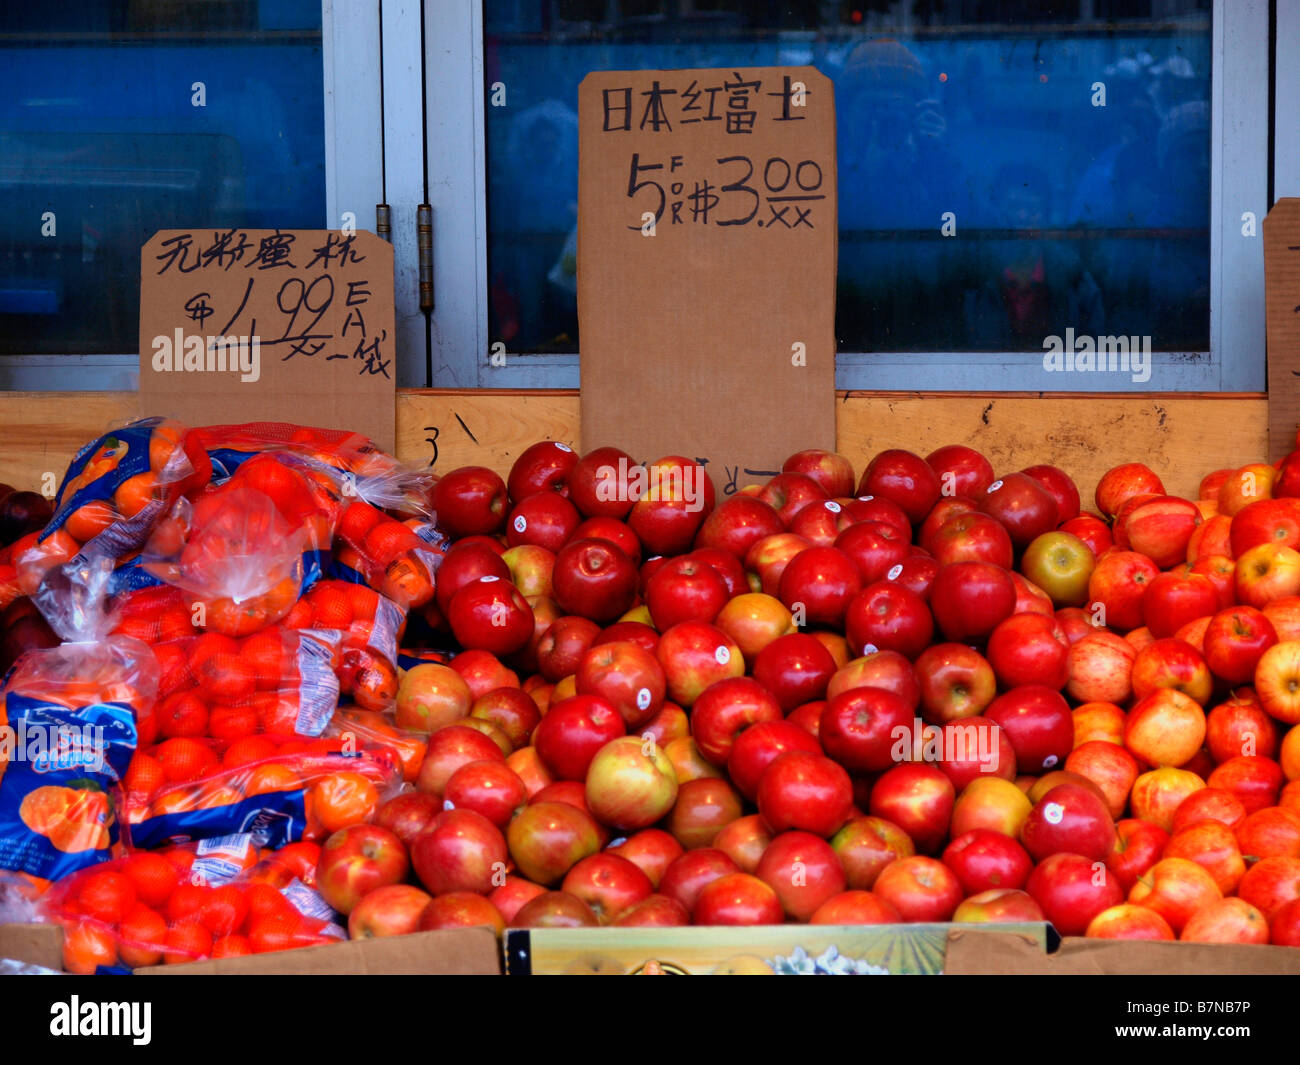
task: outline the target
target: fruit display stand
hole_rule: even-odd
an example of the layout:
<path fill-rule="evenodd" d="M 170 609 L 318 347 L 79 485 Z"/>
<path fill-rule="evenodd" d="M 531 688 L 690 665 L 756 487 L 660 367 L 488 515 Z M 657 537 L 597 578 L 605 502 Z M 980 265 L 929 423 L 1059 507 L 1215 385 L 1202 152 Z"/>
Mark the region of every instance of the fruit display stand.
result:
<path fill-rule="evenodd" d="M 1108 942 L 1058 937 L 1048 924 L 975 926 L 923 923 L 877 926 L 770 924 L 761 928 L 691 928 L 509 929 L 500 940 L 487 929 L 460 929 L 330 944 L 247 957 L 137 967 L 138 974 L 402 974 L 683 973 L 736 972 L 900 974 L 1257 973 L 1294 974 L 1300 970 L 1300 953 L 1286 947 Z M 1121 396 L 1014 394 L 839 393 L 836 400 L 837 449 L 855 464 L 888 448 L 922 451 L 939 442 L 976 448 L 1002 471 L 1045 462 L 1068 469 L 1086 500 L 1106 470 L 1139 458 L 1160 476 L 1170 493 L 1195 499 L 1198 482 L 1209 469 L 1242 467 L 1268 454 L 1268 401 L 1261 395 L 1167 395 Z M 471 464 L 504 473 L 528 446 L 544 439 L 579 443 L 579 398 L 575 392 L 399 391 L 396 408 L 397 459 L 441 473 Z M 0 398 L 12 444 L 0 458 L 0 480 L 27 485 L 55 483 L 73 454 L 98 433 L 140 415 L 138 397 L 130 394 L 12 394 Z M 0 956 L 49 969 L 59 966 L 62 930 L 52 926 L 0 925 Z"/>

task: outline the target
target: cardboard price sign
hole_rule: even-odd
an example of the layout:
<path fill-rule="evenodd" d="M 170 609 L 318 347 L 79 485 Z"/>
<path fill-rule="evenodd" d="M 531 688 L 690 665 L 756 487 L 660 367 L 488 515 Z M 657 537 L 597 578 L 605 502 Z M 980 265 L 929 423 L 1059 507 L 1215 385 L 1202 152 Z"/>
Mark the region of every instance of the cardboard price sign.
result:
<path fill-rule="evenodd" d="M 1269 457 L 1273 462 L 1295 449 L 1297 427 L 1300 423 L 1300 198 L 1284 198 L 1277 201 L 1263 222 L 1265 269 L 1268 388 Z"/>
<path fill-rule="evenodd" d="M 394 282 L 393 247 L 372 233 L 318 230 L 160 230 L 141 250 L 140 395 L 143 415 L 167 414 L 193 425 L 262 421 L 284 421 L 361 432 L 387 451 L 394 450 L 395 373 Z"/>
<path fill-rule="evenodd" d="M 677 453 L 706 463 L 716 489 L 723 495 L 778 472 L 785 456 L 807 447 L 835 448 L 834 378 L 837 217 L 834 99 L 831 81 L 809 66 L 705 70 L 598 72 L 586 76 L 579 90 L 580 147 L 578 261 L 582 447 L 618 446 L 642 462 Z"/>

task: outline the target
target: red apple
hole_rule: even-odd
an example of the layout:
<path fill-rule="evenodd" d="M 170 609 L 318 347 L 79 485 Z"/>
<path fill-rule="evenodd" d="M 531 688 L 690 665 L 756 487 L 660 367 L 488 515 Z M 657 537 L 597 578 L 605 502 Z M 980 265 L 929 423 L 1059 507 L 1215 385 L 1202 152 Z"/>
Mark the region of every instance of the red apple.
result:
<path fill-rule="evenodd" d="M 1254 679 L 1254 686 L 1263 710 L 1274 719 L 1288 725 L 1300 724 L 1300 641 L 1287 641 L 1273 646 L 1265 651 L 1257 662 Z"/>
<path fill-rule="evenodd" d="M 602 447 L 589 452 L 580 459 L 569 472 L 569 497 L 584 517 L 610 517 L 618 519 L 625 518 L 636 499 L 629 489 L 629 474 L 637 465 L 625 452 L 613 447 Z"/>
<path fill-rule="evenodd" d="M 1069 677 L 1068 659 L 1070 647 L 1054 616 L 1029 613 L 1013 615 L 1000 622 L 989 637 L 987 649 L 988 660 L 999 682 L 1009 688 L 1033 684 L 1059 689 L 1064 687 Z"/>
<path fill-rule="evenodd" d="M 1125 901 L 1117 878 L 1106 875 L 1106 867 L 1088 857 L 1071 853 L 1055 853 L 1039 863 L 1030 875 L 1026 889 L 1058 933 L 1064 936 L 1082 936 L 1091 922 L 1100 912 Z"/>
<path fill-rule="evenodd" d="M 1239 606 L 1220 611 L 1211 619 L 1206 631 L 1204 641 L 1206 663 L 1217 678 L 1230 685 L 1236 686 L 1249 683 L 1253 680 L 1257 663 L 1267 649 L 1279 641 L 1276 631 L 1266 615 L 1253 607 Z"/>
<path fill-rule="evenodd" d="M 827 754 L 848 770 L 878 772 L 896 765 L 900 734 L 910 736 L 913 726 L 913 708 L 894 692 L 874 687 L 857 687 L 845 691 L 828 700 L 821 716 L 818 737 Z"/>
<path fill-rule="evenodd" d="M 974 510 L 951 517 L 940 526 L 928 543 L 922 542 L 940 565 L 969 561 L 989 563 L 1009 570 L 1014 560 L 1014 551 L 1011 539 L 1004 526 L 993 517 Z"/>
<path fill-rule="evenodd" d="M 727 773 L 742 795 L 753 801 L 757 793 L 758 783 L 764 769 L 779 756 L 791 750 L 801 750 L 816 754 L 823 753 L 818 739 L 799 726 L 787 720 L 761 720 L 736 732 L 726 761 Z"/>
<path fill-rule="evenodd" d="M 1105 858 L 1106 867 L 1115 879 L 1126 897 L 1139 877 L 1145 873 L 1160 860 L 1170 837 L 1169 833 L 1159 826 L 1148 821 L 1133 818 L 1119 820 L 1115 825 L 1116 841 L 1111 851 Z"/>
<path fill-rule="evenodd" d="M 1194 861 L 1175 857 L 1163 858 L 1138 878 L 1129 893 L 1129 901 L 1151 909 L 1165 919 L 1176 934 L 1180 934 L 1190 918 L 1200 909 L 1220 899 L 1222 894 L 1211 874 Z"/>
<path fill-rule="evenodd" d="M 543 802 L 529 804 L 511 821 L 507 831 L 509 854 L 519 871 L 529 880 L 546 885 L 558 883 L 577 861 L 601 849 L 601 831 L 591 815 L 581 808 L 562 802 Z"/>
<path fill-rule="evenodd" d="M 517 809 L 526 803 L 528 797 L 524 781 L 502 761 L 484 760 L 465 764 L 456 770 L 447 781 L 442 795 L 448 809 L 471 809 L 483 815 L 499 828 L 504 829 Z"/>
<path fill-rule="evenodd" d="M 701 848 L 686 851 L 667 868 L 659 885 L 659 892 L 677 901 L 690 913 L 693 909 L 702 889 L 711 882 L 729 874 L 739 871 L 734 861 L 726 854 L 715 848 Z"/>
<path fill-rule="evenodd" d="M 930 610 L 922 597 L 895 582 L 880 581 L 861 590 L 849 604 L 845 619 L 846 634 L 850 648 L 863 654 L 869 654 L 881 649 L 896 651 L 913 660 L 929 645 L 933 636 L 934 624 Z"/>
<path fill-rule="evenodd" d="M 1285 498 L 1259 499 L 1246 505 L 1230 518 L 1229 539 L 1232 556 L 1239 557 L 1252 548 L 1262 544 L 1270 543 L 1300 549 L 1300 498 Z M 1292 477 L 1298 465 L 1294 461 L 1291 465 Z"/>
<path fill-rule="evenodd" d="M 411 863 L 418 879 L 434 896 L 454 891 L 464 891 L 486 894 L 499 884 L 506 871 L 507 843 L 500 830 L 483 816 L 471 810 L 449 810 L 440 815 L 411 845 Z"/>
<path fill-rule="evenodd" d="M 352 910 L 347 924 L 349 939 L 356 940 L 402 935 L 421 930 L 422 915 L 433 899 L 427 892 L 406 884 L 390 884 L 369 891 Z"/>
<path fill-rule="evenodd" d="M 451 725 L 441 728 L 430 736 L 416 781 L 416 790 L 442 798 L 446 786 L 452 775 L 463 766 L 479 761 L 504 762 L 505 756 L 492 738 L 466 725 Z"/>
<path fill-rule="evenodd" d="M 1006 734 L 1015 753 L 1017 767 L 1023 773 L 1037 773 L 1059 766 L 1073 748 L 1073 721 L 1068 704 L 1056 690 L 1039 685 L 1026 685 L 1007 692 L 995 699 L 983 715 L 1001 727 Z"/>
<path fill-rule="evenodd" d="M 1263 609 L 1270 600 L 1297 595 L 1300 591 L 1300 551 L 1280 544 L 1264 543 L 1246 550 L 1235 560 L 1234 585 L 1237 602 Z"/>
<path fill-rule="evenodd" d="M 816 480 L 802 473 L 780 473 L 773 477 L 758 491 L 755 498 L 773 507 L 787 528 L 795 516 L 805 507 L 815 502 L 829 498 L 825 490 Z"/>
<path fill-rule="evenodd" d="M 852 811 L 852 784 L 846 771 L 829 758 L 803 751 L 790 751 L 781 755 L 768 765 L 760 778 L 756 798 L 759 813 L 772 831 L 778 833 L 791 829 L 799 829 L 829 838 L 848 820 Z"/>
<path fill-rule="evenodd" d="M 687 910 L 677 901 L 660 894 L 654 894 L 624 911 L 611 923 L 618 927 L 680 927 L 690 924 L 690 916 Z"/>
<path fill-rule="evenodd" d="M 956 876 L 947 866 L 933 858 L 917 855 L 898 859 L 885 868 L 877 878 L 872 890 L 875 895 L 895 908 L 905 922 L 941 922 L 950 920 L 962 898 L 962 887 Z"/>
<path fill-rule="evenodd" d="M 1142 603 L 1144 623 L 1156 639 L 1170 637 L 1183 626 L 1199 618 L 1211 616 L 1219 607 L 1219 596 L 1209 577 L 1200 574 L 1173 572 L 1160 573 L 1150 582 Z"/>
<path fill-rule="evenodd" d="M 564 928 L 597 927 L 600 922 L 596 915 L 587 904 L 570 893 L 562 891 L 548 891 L 526 903 L 516 914 L 512 922 L 514 928 Z"/>
<path fill-rule="evenodd" d="M 1139 494 L 1164 494 L 1164 487 L 1159 477 L 1148 467 L 1140 463 L 1127 463 L 1108 470 L 1098 482 L 1095 492 L 1095 501 L 1098 509 L 1104 516 L 1113 517 L 1126 499 Z"/>
<path fill-rule="evenodd" d="M 909 661 L 903 655 L 889 651 L 879 651 L 855 659 L 835 672 L 827 685 L 826 695 L 829 700 L 842 692 L 852 688 L 865 686 L 884 688 L 898 695 L 914 709 L 920 704 L 920 690 L 916 673 Z"/>
<path fill-rule="evenodd" d="M 442 803 L 435 796 L 416 791 L 402 793 L 386 801 L 375 814 L 373 824 L 391 830 L 409 848 L 414 838 L 442 812 Z"/>
<path fill-rule="evenodd" d="M 1284 907 L 1300 898 L 1300 858 L 1288 857 L 1269 857 L 1261 860 L 1250 867 L 1238 885 L 1238 897 L 1256 907 L 1271 921 L 1275 920 Z"/>
<path fill-rule="evenodd" d="M 1021 831 L 1020 841 L 1037 863 L 1053 855 L 1061 852 L 1076 853 L 1099 863 L 1106 858 L 1115 845 L 1116 831 L 1106 806 L 1094 793 L 1083 787 L 1062 783 L 1049 791 L 1032 809 Z"/>
<path fill-rule="evenodd" d="M 796 453 L 787 458 L 782 466 L 782 472 L 803 474 L 817 482 L 829 497 L 847 496 L 853 493 L 854 477 L 852 463 L 843 455 L 822 449 L 807 449 Z"/>
<path fill-rule="evenodd" d="M 1065 760 L 1065 769 L 1090 781 L 1102 791 L 1111 818 L 1119 818 L 1126 808 L 1130 791 L 1141 770 L 1138 761 L 1128 750 L 1116 743 L 1103 740 L 1092 740 L 1077 744 Z"/>
<path fill-rule="evenodd" d="M 723 632 L 710 624 L 696 621 L 687 621 L 674 626 L 662 634 L 656 653 L 666 677 L 670 700 L 685 708 L 690 708 L 703 691 L 717 681 L 743 676 L 745 668 L 744 659 L 735 643 Z"/>
<path fill-rule="evenodd" d="M 508 582 L 511 578 L 511 573 L 508 565 L 499 553 L 477 541 L 467 541 L 453 544 L 448 550 L 437 570 L 435 601 L 440 612 L 445 616 L 449 608 L 451 600 L 458 591 L 486 576 L 494 576 L 499 580 Z"/>
<path fill-rule="evenodd" d="M 671 762 L 657 744 L 631 735 L 610 740 L 602 746 L 591 761 L 586 774 L 586 799 L 589 810 L 602 823 L 623 830 L 635 830 L 648 827 L 671 810 L 678 796 L 678 781 Z"/>
<path fill-rule="evenodd" d="M 1122 903 L 1101 911 L 1088 925 L 1084 935 L 1090 938 L 1125 940 L 1171 941 L 1177 938 L 1165 919 L 1151 909 L 1131 903 Z"/>
<path fill-rule="evenodd" d="M 793 612 L 797 624 L 819 625 L 837 628 L 842 626 L 849 604 L 861 589 L 861 580 L 857 566 L 845 553 L 833 547 L 809 546 L 789 560 L 780 577 L 777 594 L 782 603 Z"/>
<path fill-rule="evenodd" d="M 971 896 L 963 900 L 954 912 L 951 920 L 956 923 L 1040 923 L 1045 920 L 1042 910 L 1026 891 L 1014 889 L 992 889 Z"/>
<path fill-rule="evenodd" d="M 657 888 L 668 866 L 684 852 L 681 844 L 668 832 L 658 828 L 647 828 L 636 833 L 620 843 L 613 844 L 608 848 L 609 853 L 616 854 L 631 861 L 645 872 L 653 885 Z"/>
<path fill-rule="evenodd" d="M 982 716 L 949 722 L 940 727 L 938 738 L 940 757 L 936 764 L 949 778 L 959 793 L 975 780 L 983 776 L 994 776 L 1011 782 L 1015 779 L 1017 767 L 1014 749 L 1004 731 L 995 723 Z"/>
<path fill-rule="evenodd" d="M 538 670 L 546 680 L 553 684 L 568 676 L 577 672 L 584 657 L 601 630 L 591 619 L 574 615 L 566 615 L 558 618 L 547 628 L 537 645 Z"/>
<path fill-rule="evenodd" d="M 995 478 L 993 468 L 985 456 L 973 449 L 962 445 L 948 445 L 939 448 L 929 454 L 925 460 L 939 478 L 941 494 L 946 497 L 959 496 L 977 496 L 985 491 Z"/>
<path fill-rule="evenodd" d="M 603 623 L 612 622 L 632 606 L 637 591 L 637 570 L 630 557 L 611 542 L 598 539 L 572 540 L 558 552 L 553 569 L 554 598 L 563 611 Z"/>
<path fill-rule="evenodd" d="M 543 886 L 516 875 L 507 874 L 503 882 L 486 897 L 486 901 L 491 903 L 506 923 L 513 924 L 517 913 L 526 903 L 539 896 L 546 893 L 547 889 Z"/>
<path fill-rule="evenodd" d="M 349 914 L 367 894 L 382 886 L 400 883 L 411 869 L 406 847 L 392 830 L 371 824 L 356 824 L 335 832 L 322 844 L 316 870 L 316 888 L 325 900 L 340 913 Z"/>
<path fill-rule="evenodd" d="M 482 466 L 463 466 L 442 475 L 432 489 L 430 500 L 441 529 L 454 538 L 477 534 L 492 534 L 500 528 L 506 515 L 507 499 L 506 485 L 494 471 Z"/>
<path fill-rule="evenodd" d="M 781 901 L 774 890 L 762 880 L 751 874 L 734 872 L 709 882 L 701 890 L 692 911 L 692 923 L 699 925 L 760 925 L 781 923 L 783 914 Z"/>
<path fill-rule="evenodd" d="M 1089 609 L 1098 619 L 1098 623 L 1120 631 L 1126 631 L 1143 625 L 1142 602 L 1149 583 L 1159 574 L 1159 569 L 1151 560 L 1136 552 L 1117 550 L 1098 559 L 1089 581 L 1088 593 Z"/>
<path fill-rule="evenodd" d="M 1058 524 L 1072 520 L 1079 514 L 1080 504 L 1080 497 L 1078 489 L 1072 478 L 1062 470 L 1052 465 L 1035 465 L 1020 471 L 1036 480 L 1051 495 L 1057 506 Z"/>
<path fill-rule="evenodd" d="M 815 925 L 869 925 L 902 923 L 902 917 L 894 907 L 869 891 L 852 890 L 842 892 L 826 900 L 809 918 L 809 923 Z"/>
<path fill-rule="evenodd" d="M 567 497 L 569 493 L 569 478 L 578 462 L 578 455 L 567 444 L 546 440 L 532 444 L 521 453 L 513 464 L 506 482 L 509 495 L 512 500 L 519 501 L 537 492 L 551 491 Z"/>
<path fill-rule="evenodd" d="M 828 900 L 846 890 L 847 884 L 845 873 L 835 852 L 824 839 L 806 832 L 791 831 L 777 834 L 764 852 L 754 874 L 770 886 L 776 893 L 787 916 L 797 921 L 807 921 Z"/>
<path fill-rule="evenodd" d="M 997 519 L 1007 530 L 1013 544 L 1019 550 L 1023 550 L 1037 537 L 1056 528 L 1058 521 L 1057 506 L 1052 496 L 1037 480 L 1025 473 L 1012 473 L 992 483 L 978 501 L 981 511 Z"/>
<path fill-rule="evenodd" d="M 1177 690 L 1202 706 L 1208 702 L 1213 690 L 1213 679 L 1202 655 L 1195 647 L 1183 640 L 1175 638 L 1162 638 L 1149 643 L 1139 651 L 1133 662 L 1131 677 L 1134 697 L 1141 699 L 1159 690 L 1166 689 Z"/>
<path fill-rule="evenodd" d="M 666 676 L 654 653 L 631 641 L 592 644 L 584 655 L 575 675 L 576 692 L 581 695 L 594 695 L 603 699 L 619 713 L 628 729 L 635 730 L 653 718 L 663 706 L 666 693 Z"/>
<path fill-rule="evenodd" d="M 999 623 L 1012 614 L 1016 596 L 1015 587 L 1007 571 L 988 563 L 974 562 L 958 562 L 940 568 L 930 589 L 929 602 L 939 629 L 949 641 L 967 642 L 987 637 Z"/>
<path fill-rule="evenodd" d="M 1205 734 L 1205 719 L 1203 709 L 1187 696 L 1173 689 L 1159 689 L 1140 700 L 1127 715 L 1124 740 L 1125 747 L 1149 766 L 1184 766 L 1200 750 Z"/>
<path fill-rule="evenodd" d="M 1117 526 L 1122 526 L 1122 535 L 1131 550 L 1144 554 L 1163 570 L 1186 560 L 1191 536 L 1202 520 L 1201 512 L 1194 503 L 1185 499 L 1163 495 L 1155 497 L 1136 506 L 1124 516 L 1122 523 L 1117 519 Z"/>
<path fill-rule="evenodd" d="M 1205 820 L 1175 831 L 1166 845 L 1162 858 L 1178 857 L 1193 861 L 1210 873 L 1221 892 L 1225 895 L 1234 893 L 1247 868 L 1242 850 L 1233 831 L 1219 821 Z"/>
<path fill-rule="evenodd" d="M 490 899 L 474 893 L 454 892 L 432 899 L 428 898 L 413 930 L 424 931 L 471 927 L 488 927 L 500 936 L 504 931 L 506 924 L 505 916 Z M 534 885 L 540 894 L 545 890 Z M 512 918 L 522 904 L 512 912 Z"/>
<path fill-rule="evenodd" d="M 1017 841 L 1002 833 L 986 829 L 977 829 L 955 837 L 943 851 L 942 861 L 956 875 L 966 897 L 997 888 L 1006 889 L 1018 889 L 1024 886 L 1034 865 L 1029 855 Z"/>
<path fill-rule="evenodd" d="M 967 645 L 956 643 L 940 643 L 927 648 L 916 658 L 915 667 L 920 686 L 921 712 L 928 722 L 939 724 L 979 715 L 996 696 L 996 680 L 993 668 L 985 657 Z"/>
<path fill-rule="evenodd" d="M 1238 898 L 1224 898 L 1208 905 L 1195 913 L 1184 926 L 1180 940 L 1186 942 L 1255 944 L 1262 945 L 1270 943 L 1270 930 L 1268 921 L 1258 909 Z"/>
<path fill-rule="evenodd" d="M 577 897 L 589 906 L 601 924 L 609 924 L 633 906 L 643 901 L 653 893 L 651 881 L 639 867 L 627 859 L 607 851 L 587 856 L 575 864 L 564 877 L 561 890 Z"/>
<path fill-rule="evenodd" d="M 823 643 L 812 635 L 804 633 L 791 633 L 777 637 L 763 647 L 753 659 L 753 678 L 771 693 L 784 713 L 788 713 L 799 705 L 822 698 L 836 669 L 834 658 Z"/>
<path fill-rule="evenodd" d="M 864 471 L 856 492 L 858 496 L 871 495 L 885 498 L 901 507 L 912 524 L 920 524 L 941 496 L 942 488 L 939 477 L 931 466 L 915 454 L 901 449 L 881 451 L 875 456 Z"/>
<path fill-rule="evenodd" d="M 592 517 L 584 520 L 575 528 L 570 536 L 570 540 L 593 539 L 605 540 L 620 548 L 632 561 L 635 566 L 640 566 L 642 553 L 640 541 L 625 522 L 613 517 Z"/>
<path fill-rule="evenodd" d="M 870 800 L 870 815 L 894 822 L 908 834 L 920 854 L 933 854 L 938 852 L 948 832 L 955 801 L 955 788 L 946 774 L 935 765 L 913 762 L 895 766 L 881 775 L 872 789 Z"/>
<path fill-rule="evenodd" d="M 534 731 L 533 742 L 542 761 L 552 773 L 562 780 L 581 781 L 586 778 L 588 769 L 596 755 L 607 743 L 625 734 L 626 728 L 623 719 L 610 703 L 597 695 L 575 695 L 553 704 Z"/>
<path fill-rule="evenodd" d="M 738 735 L 745 729 L 762 721 L 774 722 L 782 720 L 781 709 L 772 695 L 757 681 L 744 677 L 732 677 L 715 682 L 703 691 L 693 705 L 691 719 L 692 735 L 703 756 L 715 765 L 721 766 L 726 764 Z"/>
<path fill-rule="evenodd" d="M 507 543 L 513 548 L 523 545 L 536 545 L 556 554 L 570 538 L 582 520 L 576 508 L 565 498 L 554 491 L 544 490 L 518 501 L 507 517 L 506 526 Z"/>

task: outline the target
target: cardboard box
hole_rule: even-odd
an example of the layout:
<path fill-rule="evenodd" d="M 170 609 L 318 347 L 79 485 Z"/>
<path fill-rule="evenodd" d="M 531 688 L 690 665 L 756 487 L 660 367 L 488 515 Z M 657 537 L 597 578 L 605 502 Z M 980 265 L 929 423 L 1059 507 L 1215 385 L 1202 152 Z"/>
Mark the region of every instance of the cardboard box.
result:
<path fill-rule="evenodd" d="M 1300 949 L 1276 946 L 1108 940 L 1065 937 L 1056 949 L 1019 930 L 984 931 L 950 925 L 944 971 L 950 975 L 1140 975 L 1163 976 L 1210 975 L 1221 976 L 1254 975 L 1300 975 Z"/>
<path fill-rule="evenodd" d="M 663 928 L 604 928 L 507 930 L 504 942 L 506 975 L 598 974 L 643 974 L 648 965 L 653 972 L 674 975 L 737 972 L 793 974 L 936 975 L 945 971 L 945 954 L 952 925 L 941 923 L 874 926 L 834 926 L 784 925 L 759 927 Z M 1004 926 L 1046 951 L 1050 927 L 1042 923 Z"/>
<path fill-rule="evenodd" d="M 500 975 L 500 953 L 496 936 L 485 927 L 417 933 L 401 937 L 362 940 L 244 957 L 137 969 L 135 975 L 460 975 Z M 61 969 L 62 930 L 56 925 L 0 924 L 0 958 L 10 958 L 56 970 Z"/>

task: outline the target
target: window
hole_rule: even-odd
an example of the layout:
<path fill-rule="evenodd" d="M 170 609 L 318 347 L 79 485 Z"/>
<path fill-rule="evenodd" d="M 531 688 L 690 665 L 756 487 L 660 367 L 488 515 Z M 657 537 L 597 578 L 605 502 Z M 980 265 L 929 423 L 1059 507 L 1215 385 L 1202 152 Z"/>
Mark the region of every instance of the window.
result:
<path fill-rule="evenodd" d="M 575 264 L 578 83 L 590 69 L 815 64 L 836 84 L 840 223 L 837 329 L 842 387 L 1102 390 L 1263 387 L 1262 318 L 1251 318 L 1262 281 L 1259 239 L 1241 236 L 1243 212 L 1266 212 L 1266 7 L 1234 4 L 1228 37 L 1209 0 L 934 0 L 784 3 L 735 0 L 515 0 L 485 5 L 483 21 L 486 265 L 484 340 L 552 367 L 550 382 L 577 383 L 554 355 L 578 350 Z M 1077 334 L 1148 338 L 1156 366 L 1148 381 L 1042 376 L 1045 341 Z M 506 106 L 493 105 L 491 87 L 505 86 Z M 1215 227 L 1237 239 L 1221 247 Z"/>
<path fill-rule="evenodd" d="M 315 0 L 139 0 L 131 4 L 85 0 L 75 3 L 7 4 L 0 19 L 0 55 L 7 90 L 0 99 L 0 186 L 5 204 L 0 230 L 0 356 L 120 355 L 138 349 L 139 248 L 157 229 L 173 227 L 321 227 L 326 219 L 321 4 Z M 58 359 L 34 360 L 59 387 L 85 387 L 57 373 Z M 122 371 L 114 371 L 99 386 L 123 387 Z"/>

